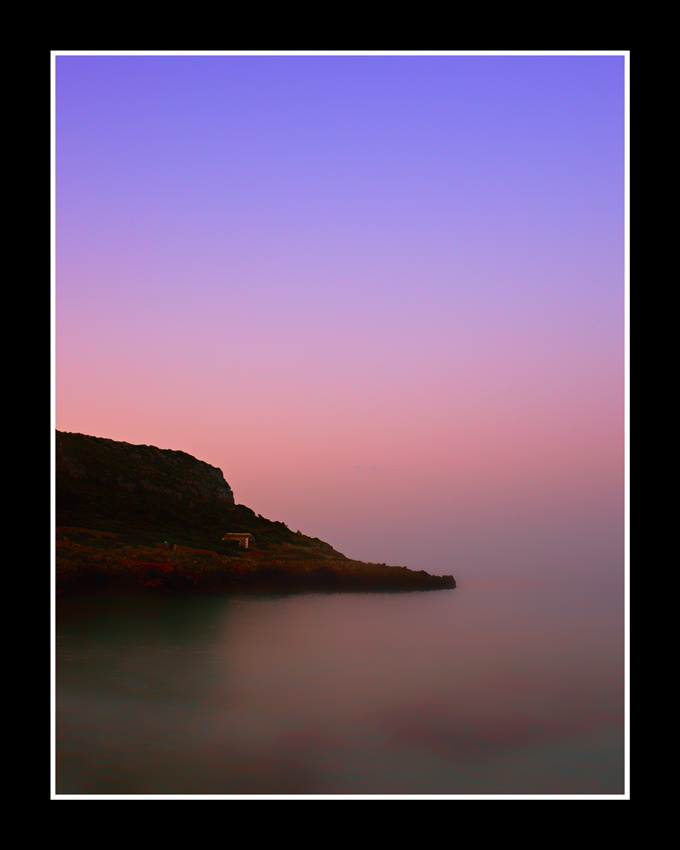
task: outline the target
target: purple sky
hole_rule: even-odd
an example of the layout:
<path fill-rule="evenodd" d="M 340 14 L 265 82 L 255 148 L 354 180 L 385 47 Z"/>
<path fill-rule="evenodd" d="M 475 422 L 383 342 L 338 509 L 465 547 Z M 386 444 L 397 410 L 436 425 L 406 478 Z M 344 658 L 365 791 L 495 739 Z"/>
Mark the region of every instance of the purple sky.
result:
<path fill-rule="evenodd" d="M 538 573 L 620 578 L 623 570 L 625 234 L 625 55 L 513 56 L 55 56 L 55 426 L 63 430 L 186 451 L 222 469 L 240 504 L 329 542 L 348 556 L 455 574 L 459 581 Z"/>

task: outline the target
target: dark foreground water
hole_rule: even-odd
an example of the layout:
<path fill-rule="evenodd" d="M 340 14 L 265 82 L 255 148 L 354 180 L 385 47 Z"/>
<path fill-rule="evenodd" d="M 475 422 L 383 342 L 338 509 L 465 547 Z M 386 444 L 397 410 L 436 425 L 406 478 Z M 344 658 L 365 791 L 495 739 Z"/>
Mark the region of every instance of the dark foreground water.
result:
<path fill-rule="evenodd" d="M 84 599 L 60 601 L 57 608 L 56 651 L 56 794 L 194 794 L 203 795 L 374 794 L 521 795 L 624 794 L 624 637 L 621 599 L 604 588 L 492 585 L 443 591 L 399 594 L 342 594 L 184 599 Z"/>

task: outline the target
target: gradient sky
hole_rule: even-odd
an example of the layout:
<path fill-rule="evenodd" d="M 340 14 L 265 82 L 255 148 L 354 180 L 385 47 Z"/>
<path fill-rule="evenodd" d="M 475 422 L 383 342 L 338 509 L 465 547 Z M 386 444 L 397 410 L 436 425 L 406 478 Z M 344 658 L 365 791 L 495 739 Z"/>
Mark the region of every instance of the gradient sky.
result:
<path fill-rule="evenodd" d="M 56 55 L 55 60 L 55 424 L 58 429 L 185 451 L 222 469 L 240 504 L 329 542 L 348 556 L 455 575 L 461 581 L 539 574 L 621 579 L 624 553 L 625 55 L 188 56 Z"/>

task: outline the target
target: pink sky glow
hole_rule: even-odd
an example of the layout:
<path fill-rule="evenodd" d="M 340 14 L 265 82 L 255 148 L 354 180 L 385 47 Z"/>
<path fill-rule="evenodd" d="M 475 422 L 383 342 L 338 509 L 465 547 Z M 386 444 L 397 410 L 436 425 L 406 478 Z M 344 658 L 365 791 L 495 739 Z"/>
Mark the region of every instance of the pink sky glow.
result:
<path fill-rule="evenodd" d="M 621 578 L 624 553 L 625 55 L 465 56 L 152 56 L 56 55 L 55 60 L 55 427 L 62 430 L 186 451 L 222 470 L 240 504 L 330 543 L 348 556 L 455 575 L 460 582 L 512 574 Z"/>

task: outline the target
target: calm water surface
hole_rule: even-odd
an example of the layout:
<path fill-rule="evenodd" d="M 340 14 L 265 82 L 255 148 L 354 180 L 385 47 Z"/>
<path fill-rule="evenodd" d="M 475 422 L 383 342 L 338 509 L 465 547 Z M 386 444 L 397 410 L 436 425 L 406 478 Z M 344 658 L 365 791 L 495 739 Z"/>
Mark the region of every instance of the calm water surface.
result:
<path fill-rule="evenodd" d="M 58 794 L 532 794 L 622 794 L 624 790 L 624 669 L 622 600 L 603 587 L 480 585 L 448 591 L 398 594 L 314 594 L 287 596 L 180 599 L 77 599 L 58 602 L 56 638 L 56 790 Z"/>

